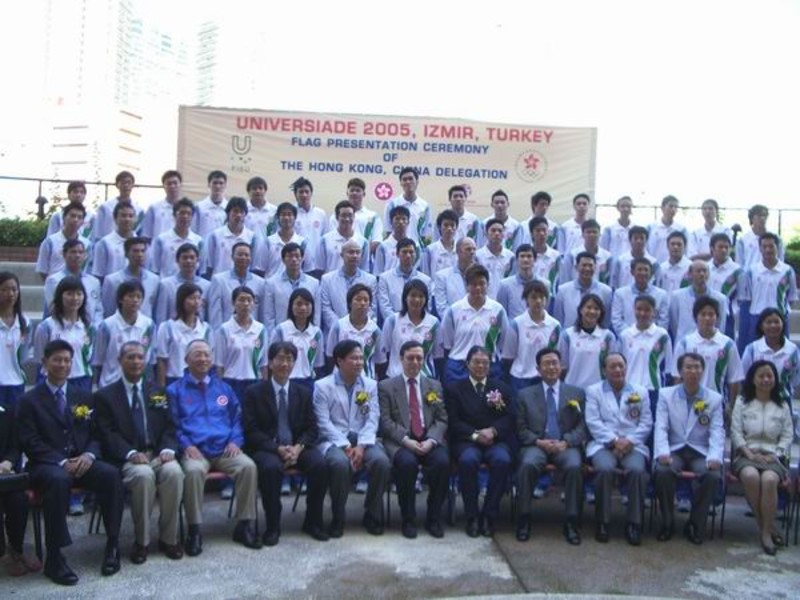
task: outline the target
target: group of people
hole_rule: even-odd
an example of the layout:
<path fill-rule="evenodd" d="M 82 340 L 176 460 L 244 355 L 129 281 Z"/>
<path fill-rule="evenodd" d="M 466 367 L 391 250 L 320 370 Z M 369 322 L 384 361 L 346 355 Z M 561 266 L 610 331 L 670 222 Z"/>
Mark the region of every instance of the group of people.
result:
<path fill-rule="evenodd" d="M 225 198 L 227 178 L 220 170 L 208 174 L 209 196 L 197 204 L 182 196 L 180 172 L 167 170 L 162 179 L 166 197 L 142 212 L 131 199 L 135 178 L 125 171 L 115 178 L 120 196 L 101 205 L 93 216 L 84 205 L 85 184 L 70 183 L 67 205 L 53 217 L 36 266 L 45 284 L 44 320 L 32 332 L 21 310 L 19 282 L 12 273 L 0 273 L 0 330 L 10 351 L 0 357 L 0 416 L 20 419 L 17 427 L 34 488 L 43 492 L 48 551 L 44 571 L 60 584 L 78 581 L 59 552 L 69 541 L 61 503 L 73 480 L 96 492 L 109 537 L 103 573 L 119 570 L 118 534 L 124 486 L 130 490 L 136 533 L 132 562 L 145 562 L 150 536 L 145 523 L 157 495 L 161 502 L 159 547 L 172 558 L 201 552 L 202 490 L 208 469 L 225 471 L 234 479 L 238 522 L 233 538 L 249 547 L 277 544 L 280 534 L 280 483 L 287 470 L 300 470 L 308 481 L 308 506 L 303 530 L 320 541 L 341 535 L 352 473 L 366 469 L 369 481 L 363 524 L 370 533 L 382 533 L 381 496 L 394 473 L 406 537 L 417 537 L 413 492 L 420 464 L 430 487 L 425 529 L 436 538 L 444 534 L 439 516 L 447 490 L 451 454 L 457 468 L 469 535 L 492 534 L 501 497 L 513 470 L 518 491 L 517 539 L 529 538 L 531 497 L 551 466 L 565 473 L 566 501 L 565 538 L 580 544 L 577 516 L 581 510 L 585 454 L 595 469 L 597 540 L 607 541 L 614 469 L 624 470 L 628 510 L 626 537 L 633 545 L 641 541 L 641 506 L 651 465 L 663 518 L 659 539 L 672 537 L 675 473 L 691 468 L 701 483 L 685 533 L 695 543 L 703 541 L 707 508 L 720 476 L 725 435 L 721 406 L 733 414 L 734 463 L 759 523 L 764 551 L 775 551 L 774 496 L 790 446 L 791 399 L 800 374 L 800 350 L 786 337 L 789 305 L 797 296 L 794 270 L 782 261 L 782 240 L 766 230 L 767 208 L 756 205 L 748 212 L 752 230 L 737 240 L 719 221 L 716 201 L 703 202 L 704 228 L 690 233 L 675 221 L 679 201 L 665 197 L 660 220 L 646 228 L 631 223 L 632 200 L 618 200 L 619 219 L 605 228 L 589 217 L 591 199 L 583 193 L 573 199 L 574 217 L 559 226 L 546 216 L 552 198 L 544 191 L 531 196 L 531 217 L 521 223 L 508 214 L 509 197 L 499 189 L 491 198 L 493 215 L 482 220 L 465 209 L 467 189 L 454 185 L 448 192 L 450 207 L 433 218 L 430 204 L 417 195 L 418 173 L 407 167 L 400 174 L 401 195 L 388 202 L 383 217 L 364 206 L 365 183 L 353 178 L 331 217 L 312 203 L 313 184 L 302 176 L 292 186 L 296 203 L 268 204 L 266 180 L 256 176 L 247 183 L 248 197 Z M 253 527 L 256 488 L 260 489 L 268 524 L 261 539 Z M 479 509 L 477 473 L 483 463 L 491 472 L 484 506 Z M 25 394 L 25 362 L 41 364 L 38 386 Z M 177 508 L 184 498 L 189 536 L 177 540 Z M 331 496 L 332 520 L 323 527 L 322 502 L 326 491 Z M 756 416 L 767 411 L 773 420 L 759 431 Z M 11 545 L 23 573 L 32 563 Z"/>

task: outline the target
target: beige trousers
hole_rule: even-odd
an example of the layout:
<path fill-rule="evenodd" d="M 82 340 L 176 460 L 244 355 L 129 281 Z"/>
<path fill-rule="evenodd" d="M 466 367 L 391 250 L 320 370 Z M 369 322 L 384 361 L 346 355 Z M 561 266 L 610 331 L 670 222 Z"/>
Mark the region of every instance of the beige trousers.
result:
<path fill-rule="evenodd" d="M 183 458 L 182 465 L 185 473 L 184 498 L 188 525 L 198 525 L 202 523 L 202 508 L 206 474 L 211 469 L 224 472 L 234 479 L 235 488 L 236 516 L 237 520 L 255 520 L 255 497 L 257 489 L 257 467 L 251 458 L 244 453 L 240 453 L 237 457 L 227 458 L 221 456 L 210 460 L 206 458 L 198 460 Z"/>
<path fill-rule="evenodd" d="M 148 464 L 134 464 L 127 461 L 122 467 L 123 484 L 129 491 L 132 517 L 134 525 L 135 539 L 137 543 L 146 546 L 150 543 L 150 517 L 158 496 L 159 503 L 159 539 L 168 544 L 178 544 L 179 508 L 184 486 L 184 474 L 178 461 L 174 460 L 164 463 L 157 457 Z"/>

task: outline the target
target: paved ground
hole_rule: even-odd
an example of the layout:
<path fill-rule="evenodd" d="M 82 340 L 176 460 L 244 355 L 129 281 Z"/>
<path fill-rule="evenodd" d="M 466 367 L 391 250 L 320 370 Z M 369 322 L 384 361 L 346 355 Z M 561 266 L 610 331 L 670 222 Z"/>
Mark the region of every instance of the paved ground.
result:
<path fill-rule="evenodd" d="M 39 574 L 16 579 L 0 573 L 0 598 L 203 598 L 383 598 L 387 599 L 472 596 L 497 597 L 529 593 L 536 597 L 571 594 L 697 598 L 766 599 L 797 598 L 800 588 L 800 547 L 793 546 L 773 558 L 764 555 L 756 544 L 755 523 L 745 516 L 742 498 L 730 499 L 725 535 L 696 548 L 680 537 L 664 544 L 647 535 L 641 548 L 628 547 L 622 536 L 620 506 L 609 545 L 598 544 L 592 539 L 593 523 L 590 506 L 584 524 L 584 542 L 579 548 L 568 546 L 561 538 L 559 520 L 562 508 L 555 492 L 548 499 L 538 502 L 532 539 L 524 545 L 515 541 L 511 524 L 504 520 L 495 539 L 468 539 L 462 531 L 463 519 L 440 540 L 431 539 L 421 528 L 418 540 L 405 540 L 398 532 L 396 498 L 393 505 L 394 528 L 381 537 L 368 536 L 358 527 L 360 496 L 352 495 L 348 509 L 352 519 L 342 539 L 323 544 L 299 533 L 301 514 L 290 514 L 290 500 L 285 499 L 284 534 L 278 547 L 253 552 L 231 542 L 232 523 L 226 520 L 227 504 L 207 495 L 204 554 L 197 558 L 174 562 L 154 553 L 144 566 L 133 566 L 126 558 L 132 527 L 126 513 L 123 538 L 125 559 L 120 574 L 106 579 L 98 574 L 105 537 L 86 534 L 89 516 L 71 520 L 75 542 L 64 554 L 82 579 L 75 588 L 60 588 Z"/>

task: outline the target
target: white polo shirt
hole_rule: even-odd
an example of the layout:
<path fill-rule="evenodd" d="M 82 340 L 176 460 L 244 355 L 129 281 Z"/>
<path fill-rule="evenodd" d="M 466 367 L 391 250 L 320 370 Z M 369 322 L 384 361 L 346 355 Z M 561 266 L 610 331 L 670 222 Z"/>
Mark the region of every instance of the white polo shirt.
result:
<path fill-rule="evenodd" d="M 61 323 L 53 317 L 49 317 L 38 325 L 34 334 L 33 359 L 38 364 L 42 362 L 44 355 L 44 349 L 48 342 L 55 340 L 66 340 L 72 347 L 74 351 L 69 379 L 92 375 L 91 360 L 95 334 L 95 330 L 91 325 L 87 328 L 80 319 L 72 323 L 67 322 Z M 41 372 L 44 376 L 47 372 L 42 366 Z"/>
<path fill-rule="evenodd" d="M 393 314 L 384 322 L 381 334 L 378 356 L 375 361 L 380 364 L 388 362 L 387 375 L 393 377 L 401 374 L 403 370 L 400 358 L 400 348 L 407 341 L 417 341 L 422 344 L 424 355 L 424 360 L 422 372 L 425 376 L 435 377 L 434 359 L 442 356 L 441 339 L 441 328 L 439 319 L 427 311 L 420 324 L 414 324 L 407 315 Z"/>
<path fill-rule="evenodd" d="M 375 365 L 379 346 L 380 330 L 376 322 L 369 318 L 364 327 L 359 329 L 351 322 L 349 314 L 335 322 L 326 337 L 326 356 L 332 357 L 334 348 L 339 342 L 347 340 L 355 340 L 361 344 L 364 357 L 364 372 L 366 376 L 376 380 Z"/>
<path fill-rule="evenodd" d="M 116 313 L 102 321 L 97 331 L 91 365 L 102 368 L 99 384 L 100 388 L 109 385 L 121 377 L 122 372 L 119 362 L 119 350 L 125 342 L 132 341 L 140 342 L 145 347 L 145 364 L 153 364 L 155 354 L 154 350 L 155 346 L 156 327 L 152 319 L 140 313 L 134 323 L 130 324 L 125 321 L 118 310 Z"/>
<path fill-rule="evenodd" d="M 562 367 L 568 369 L 564 382 L 579 387 L 587 387 L 602 380 L 602 365 L 607 354 L 612 351 L 616 350 L 617 343 L 616 338 L 611 331 L 597 326 L 591 334 L 583 330 L 579 331 L 573 326 L 562 331 L 558 346 L 562 359 Z"/>
<path fill-rule="evenodd" d="M 505 309 L 497 302 L 488 297 L 482 307 L 478 309 L 473 308 L 468 302 L 469 298 L 465 297 L 455 302 L 447 311 L 443 320 L 442 337 L 442 344 L 444 349 L 448 350 L 450 359 L 463 361 L 471 347 L 476 345 L 483 346 L 488 352 L 493 361 L 499 359 L 503 341 L 508 326 Z"/>
<path fill-rule="evenodd" d="M 4 320 L 0 319 L 0 357 L 0 385 L 7 386 L 26 384 L 26 378 L 22 367 L 27 361 L 30 350 L 30 331 L 23 337 L 18 316 L 13 324 L 10 328 Z"/>
<path fill-rule="evenodd" d="M 183 244 L 188 243 L 194 245 L 201 254 L 203 250 L 203 239 L 197 234 L 190 230 L 186 238 L 180 237 L 174 228 L 163 232 L 155 238 L 150 254 L 149 266 L 150 270 L 164 277 L 174 275 L 178 273 L 179 269 L 176 257 L 177 251 Z"/>
<path fill-rule="evenodd" d="M 626 380 L 630 383 L 642 386 L 649 390 L 659 390 L 665 383 L 665 376 L 673 363 L 672 343 L 668 333 L 663 327 L 652 324 L 646 330 L 640 330 L 634 325 L 627 327 L 621 332 L 619 342 L 620 351 L 627 361 L 627 375 Z"/>
<path fill-rule="evenodd" d="M 542 348 L 557 348 L 561 336 L 562 326 L 558 321 L 546 312 L 544 318 L 541 322 L 533 321 L 528 310 L 511 320 L 503 346 L 503 360 L 513 360 L 510 372 L 512 376 L 520 379 L 537 377 L 539 373 L 536 365 L 536 355 Z"/>
<path fill-rule="evenodd" d="M 315 325 L 309 324 L 304 331 L 298 330 L 293 322 L 287 319 L 279 324 L 273 333 L 271 342 L 280 341 L 292 342 L 298 350 L 298 356 L 289 378 L 310 378 L 315 376 L 314 369 L 324 367 L 324 338 L 321 330 Z"/>
<path fill-rule="evenodd" d="M 696 329 L 676 343 L 673 358 L 672 374 L 676 377 L 680 376 L 677 365 L 678 358 L 688 352 L 693 352 L 701 355 L 705 362 L 705 368 L 701 385 L 709 388 L 727 397 L 726 385 L 744 380 L 739 353 L 734 341 L 717 330 L 711 338 L 703 338 Z"/>
<path fill-rule="evenodd" d="M 266 364 L 267 344 L 267 333 L 263 324 L 253 319 L 248 327 L 243 327 L 237 323 L 235 319 L 231 318 L 223 323 L 220 328 L 216 330 L 214 349 L 215 365 L 224 368 L 224 377 L 237 380 L 252 380 L 261 378 L 261 368 Z"/>
<path fill-rule="evenodd" d="M 181 377 L 186 367 L 185 358 L 186 349 L 191 342 L 197 340 L 204 340 L 215 350 L 211 337 L 211 330 L 207 323 L 198 318 L 193 328 L 180 319 L 173 319 L 163 322 L 158 329 L 156 344 L 156 355 L 158 359 L 167 359 L 166 377 Z"/>
<path fill-rule="evenodd" d="M 750 307 L 749 311 L 751 315 L 759 315 L 765 308 L 776 307 L 785 315 L 789 315 L 790 303 L 798 299 L 795 274 L 793 268 L 779 260 L 774 267 L 768 268 L 761 261 L 745 270 L 740 282 L 739 295 L 740 302 L 750 300 Z"/>

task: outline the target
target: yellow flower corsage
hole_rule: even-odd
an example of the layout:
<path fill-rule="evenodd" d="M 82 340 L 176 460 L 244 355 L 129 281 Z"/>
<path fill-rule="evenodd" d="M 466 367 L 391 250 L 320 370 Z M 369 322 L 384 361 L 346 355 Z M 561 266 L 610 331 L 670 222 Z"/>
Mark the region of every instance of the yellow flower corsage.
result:
<path fill-rule="evenodd" d="M 81 404 L 73 407 L 72 412 L 73 418 L 77 420 L 88 420 L 93 412 L 93 409 L 90 409 L 86 404 Z"/>
<path fill-rule="evenodd" d="M 355 399 L 356 402 L 360 407 L 368 402 L 369 396 L 367 392 L 363 390 L 358 392 L 357 393 Z"/>
<path fill-rule="evenodd" d="M 567 406 L 575 410 L 576 412 L 581 413 L 581 411 L 580 402 L 576 399 L 572 399 L 567 402 Z"/>
<path fill-rule="evenodd" d="M 440 402 L 440 399 L 438 395 L 435 391 L 431 391 L 426 394 L 425 398 L 426 402 L 428 405 L 432 405 L 438 402 Z"/>
<path fill-rule="evenodd" d="M 631 404 L 639 403 L 641 401 L 641 397 L 638 393 L 634 392 L 629 395 L 628 399 L 628 403 Z"/>
<path fill-rule="evenodd" d="M 694 410 L 696 414 L 700 414 L 706 410 L 706 405 L 705 401 L 701 400 L 698 400 L 694 402 L 693 406 L 693 410 Z"/>
<path fill-rule="evenodd" d="M 152 407 L 157 408 L 167 408 L 168 404 L 167 398 L 165 394 L 161 393 L 154 393 L 150 395 L 149 402 Z"/>

